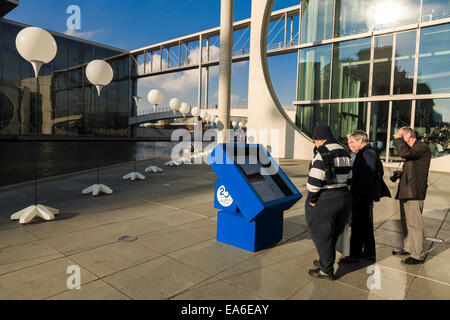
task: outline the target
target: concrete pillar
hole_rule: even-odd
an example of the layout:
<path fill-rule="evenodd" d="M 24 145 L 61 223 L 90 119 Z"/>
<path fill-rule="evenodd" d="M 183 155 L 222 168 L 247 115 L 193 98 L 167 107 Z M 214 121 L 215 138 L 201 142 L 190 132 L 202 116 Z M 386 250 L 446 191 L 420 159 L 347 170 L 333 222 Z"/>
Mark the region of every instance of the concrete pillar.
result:
<path fill-rule="evenodd" d="M 223 143 L 227 142 L 226 131 L 229 127 L 230 115 L 231 87 L 232 61 L 233 33 L 233 0 L 221 0 L 221 14 L 220 37 L 220 53 L 219 76 L 218 105 L 218 110 L 219 122 L 220 120 L 225 128 L 218 133 L 218 142 Z"/>

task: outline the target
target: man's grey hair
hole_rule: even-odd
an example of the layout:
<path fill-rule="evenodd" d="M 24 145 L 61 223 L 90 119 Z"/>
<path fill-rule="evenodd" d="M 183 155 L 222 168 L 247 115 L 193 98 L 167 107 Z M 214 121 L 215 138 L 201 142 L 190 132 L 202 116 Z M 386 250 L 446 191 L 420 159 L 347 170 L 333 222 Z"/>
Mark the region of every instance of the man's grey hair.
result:
<path fill-rule="evenodd" d="M 352 137 L 357 141 L 363 140 L 363 142 L 367 143 L 369 142 L 369 138 L 366 132 L 365 132 L 361 130 L 357 130 L 350 134 L 351 138 Z"/>
<path fill-rule="evenodd" d="M 402 127 L 401 129 L 404 135 L 405 134 L 409 134 L 411 138 L 416 138 L 416 134 L 414 130 L 412 128 L 405 126 L 407 127 Z"/>

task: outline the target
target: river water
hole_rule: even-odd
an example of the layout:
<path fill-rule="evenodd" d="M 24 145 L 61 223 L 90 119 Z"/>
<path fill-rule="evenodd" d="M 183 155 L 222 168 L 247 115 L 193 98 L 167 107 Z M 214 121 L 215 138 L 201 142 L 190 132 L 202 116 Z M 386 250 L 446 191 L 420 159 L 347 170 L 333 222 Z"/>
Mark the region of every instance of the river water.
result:
<path fill-rule="evenodd" d="M 153 154 L 156 159 L 161 158 L 170 159 L 172 148 L 179 142 L 154 142 L 104 141 L 100 142 L 90 141 L 40 141 L 35 144 L 33 141 L 0 141 L 0 186 L 4 186 L 33 180 L 35 176 L 35 155 L 37 144 L 38 164 L 38 178 L 44 178 L 78 171 L 97 167 L 97 158 L 100 159 L 100 166 L 106 166 L 133 161 L 137 155 L 137 160 L 149 160 L 153 161 Z"/>

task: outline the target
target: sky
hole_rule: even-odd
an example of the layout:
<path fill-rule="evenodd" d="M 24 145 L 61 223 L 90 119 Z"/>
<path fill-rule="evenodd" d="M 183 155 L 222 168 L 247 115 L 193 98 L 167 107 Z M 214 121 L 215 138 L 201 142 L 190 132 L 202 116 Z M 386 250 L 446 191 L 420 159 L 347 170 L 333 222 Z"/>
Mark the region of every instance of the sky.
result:
<path fill-rule="evenodd" d="M 95 0 L 19 0 L 19 6 L 4 18 L 27 24 L 97 42 L 121 49 L 131 50 L 220 26 L 220 0 Z M 274 87 L 281 104 L 290 106 L 295 99 L 296 71 L 297 54 L 290 54 L 277 57 L 269 58 L 269 67 Z M 165 88 L 166 103 L 175 96 L 193 105 L 197 104 L 197 84 L 194 80 L 198 75 L 197 71 L 184 73 L 180 73 L 143 81 L 139 94 L 143 96 L 145 90 L 155 87 L 162 86 L 176 80 L 179 84 L 186 80 L 186 88 L 181 92 L 171 91 Z M 232 101 L 237 105 L 247 104 L 248 76 L 248 62 L 233 65 L 232 92 Z M 251 0 L 234 0 L 234 22 L 249 18 L 251 14 Z M 81 16 L 80 30 L 68 30 L 68 22 L 75 22 L 70 18 L 75 11 L 68 10 L 73 5 L 79 6 Z M 210 88 L 210 104 L 217 100 L 217 91 L 218 73 L 211 69 Z M 299 4 L 300 0 L 275 0 L 274 11 Z"/>

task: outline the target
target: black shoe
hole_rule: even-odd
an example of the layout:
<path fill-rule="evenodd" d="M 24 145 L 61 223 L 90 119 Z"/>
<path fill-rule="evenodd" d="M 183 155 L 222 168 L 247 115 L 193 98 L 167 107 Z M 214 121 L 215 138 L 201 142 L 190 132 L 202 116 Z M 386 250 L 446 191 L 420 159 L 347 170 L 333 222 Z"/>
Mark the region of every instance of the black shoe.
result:
<path fill-rule="evenodd" d="M 424 260 L 418 260 L 414 258 L 410 257 L 405 260 L 402 260 L 402 263 L 405 264 L 412 265 L 423 264 L 424 262 Z"/>
<path fill-rule="evenodd" d="M 361 257 L 370 261 L 376 261 L 376 255 L 370 255 L 364 253 L 364 251 L 361 255 Z"/>
<path fill-rule="evenodd" d="M 320 268 L 320 264 L 319 260 L 314 260 L 313 264 L 315 264 L 313 265 L 317 267 Z"/>
<path fill-rule="evenodd" d="M 323 272 L 322 272 L 320 268 L 316 268 L 318 269 L 313 269 L 309 270 L 309 275 L 315 278 L 321 279 L 325 279 L 334 280 L 334 273 L 332 272 L 327 274 Z"/>
<path fill-rule="evenodd" d="M 410 253 L 402 249 L 400 250 L 396 250 L 392 251 L 392 254 L 395 255 L 402 255 L 400 256 L 410 255 Z"/>

